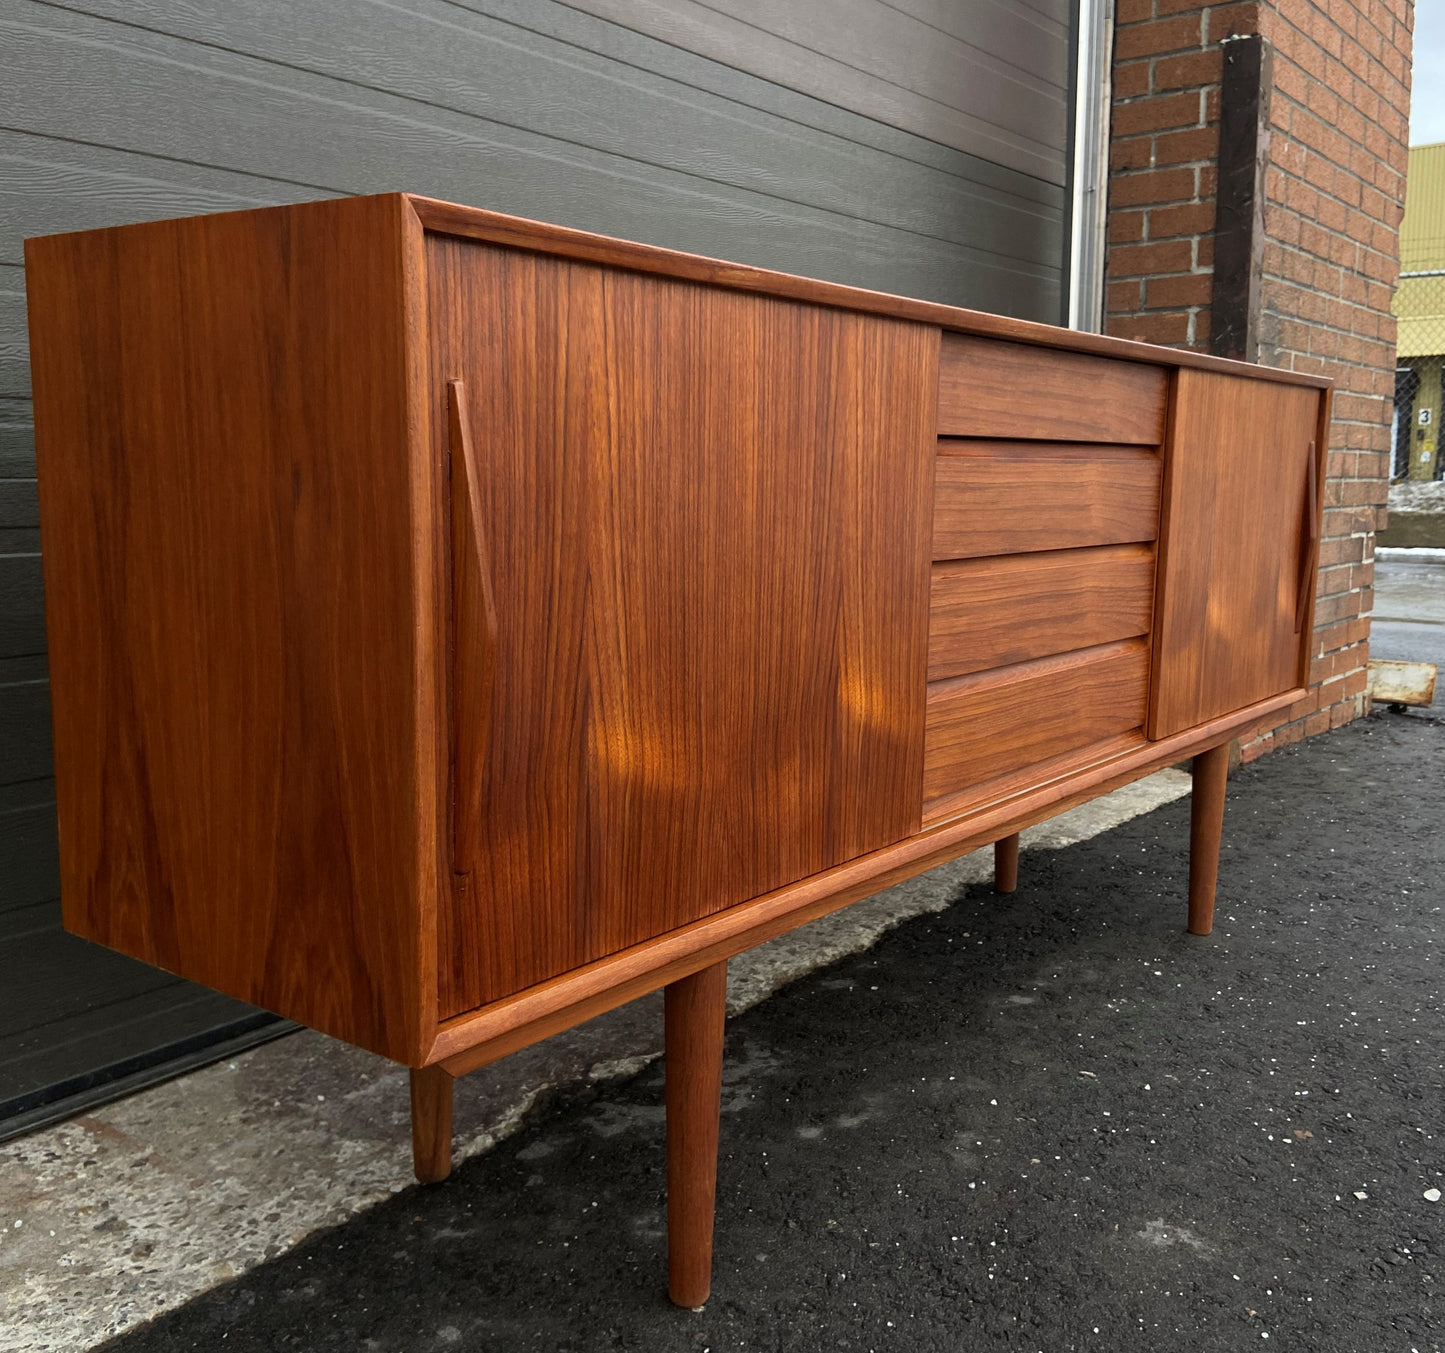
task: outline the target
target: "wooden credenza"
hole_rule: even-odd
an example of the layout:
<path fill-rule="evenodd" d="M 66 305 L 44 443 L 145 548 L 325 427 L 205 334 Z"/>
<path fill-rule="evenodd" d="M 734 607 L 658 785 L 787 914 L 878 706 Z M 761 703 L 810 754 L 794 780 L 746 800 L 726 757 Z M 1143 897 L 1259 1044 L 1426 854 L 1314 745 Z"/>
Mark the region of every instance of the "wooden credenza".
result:
<path fill-rule="evenodd" d="M 667 986 L 672 1295 L 691 1307 L 707 1296 L 725 963 L 729 955 L 968 850 L 998 842 L 999 883 L 1011 889 L 1019 829 L 1156 768 L 1196 757 L 1190 929 L 1209 932 L 1228 740 L 1287 710 L 1307 684 L 1329 394 L 1326 381 L 759 271 L 399 194 L 31 239 L 27 266 L 65 920 L 72 931 L 411 1066 L 418 1175 L 438 1179 L 449 1169 L 451 1078 L 649 990 Z"/>

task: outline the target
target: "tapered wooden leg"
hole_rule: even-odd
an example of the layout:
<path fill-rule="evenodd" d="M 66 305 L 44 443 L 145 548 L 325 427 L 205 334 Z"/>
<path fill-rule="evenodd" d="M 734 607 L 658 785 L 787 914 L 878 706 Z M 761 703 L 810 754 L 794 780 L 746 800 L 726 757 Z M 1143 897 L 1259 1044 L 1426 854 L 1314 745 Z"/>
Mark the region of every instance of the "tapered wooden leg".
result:
<path fill-rule="evenodd" d="M 665 987 L 665 1053 L 669 1296 L 679 1307 L 696 1308 L 706 1303 L 710 1290 L 725 1010 L 727 961 L 721 962 Z"/>
<path fill-rule="evenodd" d="M 1196 755 L 1193 759 L 1192 774 L 1190 873 L 1188 912 L 1188 933 L 1202 936 L 1211 934 L 1222 831 L 1229 746 L 1225 744 Z"/>
<path fill-rule="evenodd" d="M 1017 889 L 1020 836 L 1016 833 L 994 842 L 994 886 L 996 891 L 1002 894 L 1013 894 Z"/>
<path fill-rule="evenodd" d="M 449 1175 L 451 1167 L 453 1076 L 438 1065 L 410 1071 L 410 1089 L 414 1174 L 421 1183 L 438 1183 Z"/>

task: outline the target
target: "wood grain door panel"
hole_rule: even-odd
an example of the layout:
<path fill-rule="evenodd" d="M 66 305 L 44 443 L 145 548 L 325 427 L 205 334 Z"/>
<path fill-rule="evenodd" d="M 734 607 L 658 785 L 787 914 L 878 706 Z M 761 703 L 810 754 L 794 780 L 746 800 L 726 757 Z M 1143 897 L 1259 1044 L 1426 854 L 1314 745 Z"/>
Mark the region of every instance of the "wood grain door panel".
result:
<path fill-rule="evenodd" d="M 477 765 L 455 768 L 461 782 L 477 776 L 479 832 L 455 843 L 456 887 L 441 915 L 441 1015 L 460 1013 L 911 834 L 920 825 L 937 331 L 917 325 L 430 236 L 428 262 L 435 391 L 461 377 L 478 469 L 476 504 L 497 623 L 488 730 Z M 458 691 L 457 720 L 468 719 L 468 692 Z M 458 650 L 479 640 L 459 631 Z"/>
<path fill-rule="evenodd" d="M 1320 391 L 1183 368 L 1178 372 L 1168 453 L 1156 625 L 1156 650 L 1149 736 L 1161 738 L 1305 683 L 1307 668 L 1309 594 L 1313 586 L 1316 553 L 1307 525 L 1321 510 L 1310 485 L 1323 480 Z M 1317 457 L 1315 478 L 1310 475 L 1310 455 Z"/>

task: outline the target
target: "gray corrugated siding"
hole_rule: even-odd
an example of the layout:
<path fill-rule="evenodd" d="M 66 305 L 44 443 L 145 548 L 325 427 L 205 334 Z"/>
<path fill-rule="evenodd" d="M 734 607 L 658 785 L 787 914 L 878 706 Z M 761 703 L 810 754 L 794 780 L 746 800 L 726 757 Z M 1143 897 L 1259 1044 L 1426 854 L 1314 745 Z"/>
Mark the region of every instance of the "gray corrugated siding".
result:
<path fill-rule="evenodd" d="M 20 241 L 31 235 L 328 196 L 401 189 L 817 277 L 1040 319 L 1059 316 L 1063 254 L 1065 30 L 1059 0 L 1011 6 L 984 0 L 841 0 L 855 26 L 829 24 L 820 0 L 779 5 L 733 1 L 714 23 L 688 0 L 625 7 L 629 26 L 608 21 L 606 0 L 568 6 L 545 0 L 310 0 L 99 0 L 66 6 L 0 1 L 0 376 L 0 992 L 0 1101 L 46 1064 L 58 1076 L 97 1056 L 96 1013 L 102 1010 L 119 1054 L 156 1035 L 171 1009 L 178 1035 L 243 1008 L 201 999 L 195 989 L 59 935 L 49 726 Z M 23 969 L 48 981 L 11 981 Z"/>
<path fill-rule="evenodd" d="M 1031 5 L 1012 0 L 791 0 L 565 0 L 571 6 L 887 124 L 1057 184 L 1066 183 L 1070 32 L 1069 0 L 1041 0 Z"/>

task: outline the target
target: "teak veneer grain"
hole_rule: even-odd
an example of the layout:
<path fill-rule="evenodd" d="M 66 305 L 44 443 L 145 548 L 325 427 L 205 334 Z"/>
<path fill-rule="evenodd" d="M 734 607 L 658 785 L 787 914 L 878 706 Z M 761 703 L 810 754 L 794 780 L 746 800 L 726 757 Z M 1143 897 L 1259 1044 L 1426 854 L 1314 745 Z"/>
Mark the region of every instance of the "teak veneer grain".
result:
<path fill-rule="evenodd" d="M 1318 484 L 1323 482 L 1320 397 L 1313 390 L 1272 388 L 1211 372 L 1183 371 L 1178 375 L 1172 410 L 1175 430 L 1165 489 L 1151 736 L 1164 736 L 1242 706 L 1297 679 L 1304 666 L 1305 614 L 1312 606 L 1320 513 Z"/>
<path fill-rule="evenodd" d="M 1018 765 L 1026 766 L 1143 726 L 1146 717 L 1149 656 L 1147 641 L 1133 638 L 929 684 L 924 757 L 924 806 L 927 814 L 939 800 L 991 779 Z"/>
<path fill-rule="evenodd" d="M 405 453 L 411 441 L 403 198 L 383 197 L 205 217 L 29 240 L 26 247 L 64 917 L 70 931 L 406 1063 L 418 1060 L 436 1022 L 428 1010 L 428 920 L 436 905 L 438 814 L 433 758 L 442 755 L 430 678 L 443 655 L 431 640 L 437 616 L 425 555 L 447 533 L 425 490 L 428 467 Z"/>
<path fill-rule="evenodd" d="M 995 859 L 995 891 L 1005 895 L 1014 893 L 1017 889 L 1020 846 L 1020 835 L 1016 831 L 994 843 Z"/>
<path fill-rule="evenodd" d="M 1149 544 L 1049 551 L 935 563 L 932 569 L 928 680 L 932 682 L 1149 633 L 1152 624 L 1155 555 Z"/>
<path fill-rule="evenodd" d="M 936 380 L 937 334 L 927 328 L 443 238 L 428 243 L 429 311 L 436 387 L 464 372 L 467 419 L 489 462 L 476 492 L 482 572 L 495 581 L 495 634 L 477 635 L 459 620 L 453 637 L 459 685 L 479 639 L 488 656 L 488 697 L 457 699 L 458 793 L 476 797 L 475 829 L 458 842 L 454 868 L 464 883 L 441 903 L 447 914 L 440 1008 L 445 1019 L 913 833 L 919 827 L 932 442 L 926 407 Z M 472 716 L 491 727 L 490 736 L 470 732 Z"/>
<path fill-rule="evenodd" d="M 1229 754 L 1228 745 L 1210 747 L 1194 756 L 1192 767 L 1190 874 L 1187 930 L 1193 935 L 1208 936 L 1212 930 Z"/>
<path fill-rule="evenodd" d="M 678 1305 L 692 1310 L 705 1304 L 710 1291 L 728 963 L 724 960 L 667 985 L 664 996 L 669 1267 L 669 1296 Z"/>
<path fill-rule="evenodd" d="M 956 436 L 1158 445 L 1163 439 L 1169 375 L 1165 366 L 1105 359 L 1081 352 L 1037 348 L 951 333 L 944 337 L 940 357 L 937 431 L 942 436 Z"/>
<path fill-rule="evenodd" d="M 1197 757 L 1189 927 L 1207 930 L 1216 877 L 1227 743 L 1296 702 L 1307 678 L 1329 389 L 1318 379 L 795 278 L 395 193 L 54 237 L 26 242 L 65 922 L 73 931 L 411 1066 L 416 1170 L 431 1181 L 450 1168 L 451 1078 L 656 988 L 667 987 L 671 1292 L 689 1306 L 708 1295 L 725 963 L 734 954 L 971 849 L 995 843 L 998 887 L 1017 885 L 1019 830 L 1185 756 Z"/>
<path fill-rule="evenodd" d="M 1163 465 L 1154 451 L 1115 447 L 945 440 L 940 443 L 936 469 L 932 555 L 935 560 L 963 559 L 1026 552 L 1152 541 L 1158 535 Z"/>

